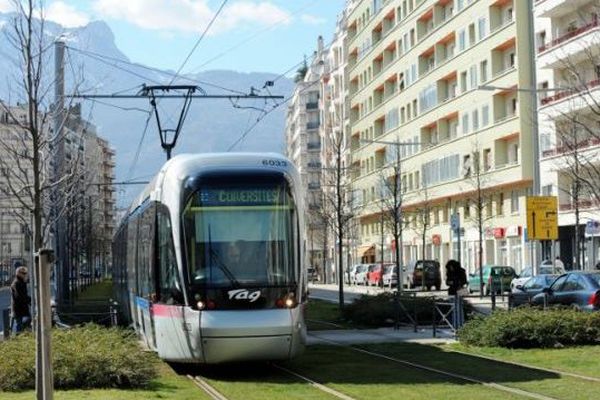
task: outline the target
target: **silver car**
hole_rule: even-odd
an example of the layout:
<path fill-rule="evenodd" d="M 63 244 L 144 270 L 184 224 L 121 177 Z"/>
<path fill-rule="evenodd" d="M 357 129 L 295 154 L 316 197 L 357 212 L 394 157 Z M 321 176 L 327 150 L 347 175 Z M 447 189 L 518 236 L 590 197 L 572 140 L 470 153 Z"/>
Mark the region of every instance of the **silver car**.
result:
<path fill-rule="evenodd" d="M 540 265 L 538 269 L 538 275 L 558 275 L 566 273 L 563 267 L 553 267 L 552 262 L 545 260 Z M 518 276 L 511 281 L 511 291 L 520 285 L 521 286 L 525 284 L 533 275 L 533 269 L 530 267 L 525 267 L 522 271 Z"/>
<path fill-rule="evenodd" d="M 370 264 L 359 264 L 354 275 L 354 284 L 360 284 L 367 285 L 367 274 Z"/>

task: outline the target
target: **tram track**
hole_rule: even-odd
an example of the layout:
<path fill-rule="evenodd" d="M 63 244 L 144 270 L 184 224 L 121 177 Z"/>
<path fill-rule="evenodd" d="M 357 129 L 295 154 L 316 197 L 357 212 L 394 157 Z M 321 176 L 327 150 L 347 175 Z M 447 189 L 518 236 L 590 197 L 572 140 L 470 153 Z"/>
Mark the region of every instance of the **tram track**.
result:
<path fill-rule="evenodd" d="M 198 375 L 194 376 L 191 375 L 187 375 L 188 380 L 189 379 L 212 399 L 215 400 L 230 400 L 215 388 L 206 381 L 202 376 Z"/>
<path fill-rule="evenodd" d="M 452 372 L 447 370 L 379 352 L 366 349 L 326 339 L 320 339 L 326 343 L 335 346 L 343 347 L 355 352 L 393 362 L 408 368 L 416 369 L 467 383 L 479 385 L 520 397 L 539 400 L 559 400 L 558 398 L 537 392 L 518 388 L 487 379 L 475 377 L 470 374 Z M 355 400 L 357 399 L 319 382 L 311 377 L 282 365 L 273 362 L 268 364 L 274 369 L 289 375 L 315 389 L 341 400 Z M 200 375 L 195 374 L 186 376 L 191 380 L 213 400 L 230 400 L 226 396 L 209 383 Z M 597 382 L 599 379 L 576 374 L 567 373 L 515 363 L 507 363 L 520 367 L 524 367 L 545 372 L 552 372 L 568 377 Z M 504 363 L 504 361 L 485 356 L 481 358 L 497 362 Z M 466 355 L 473 356 L 472 354 L 464 353 Z"/>
<path fill-rule="evenodd" d="M 371 351 L 342 343 L 340 343 L 326 339 L 320 339 L 324 342 L 337 346 L 344 347 L 356 352 L 376 357 L 400 364 L 410 368 L 413 368 L 448 377 L 458 380 L 480 385 L 488 387 L 508 393 L 538 400 L 557 400 L 559 399 L 542 394 L 508 386 L 494 382 L 487 381 L 462 374 L 447 371 L 410 361 Z"/>

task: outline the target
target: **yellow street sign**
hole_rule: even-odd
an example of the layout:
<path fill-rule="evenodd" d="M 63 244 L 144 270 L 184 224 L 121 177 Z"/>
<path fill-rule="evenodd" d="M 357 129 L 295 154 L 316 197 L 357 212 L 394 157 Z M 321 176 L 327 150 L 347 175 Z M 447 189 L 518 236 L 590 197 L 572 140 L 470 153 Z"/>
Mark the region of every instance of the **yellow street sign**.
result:
<path fill-rule="evenodd" d="M 558 240 L 558 229 L 557 196 L 527 196 L 527 235 L 529 240 Z"/>

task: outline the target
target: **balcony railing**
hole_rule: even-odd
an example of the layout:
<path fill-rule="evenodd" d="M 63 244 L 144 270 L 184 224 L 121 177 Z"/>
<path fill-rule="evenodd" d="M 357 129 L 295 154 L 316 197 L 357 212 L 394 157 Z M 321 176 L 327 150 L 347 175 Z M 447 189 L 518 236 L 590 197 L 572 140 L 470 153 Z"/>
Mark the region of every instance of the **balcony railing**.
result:
<path fill-rule="evenodd" d="M 308 122 L 306 125 L 307 130 L 318 129 L 320 124 L 318 123 L 320 122 Z"/>
<path fill-rule="evenodd" d="M 562 43 L 571 39 L 596 27 L 600 26 L 600 21 L 596 18 L 591 22 L 579 28 L 569 31 L 565 34 L 539 47 L 538 50 L 540 53 L 550 49 L 559 45 Z"/>
<path fill-rule="evenodd" d="M 562 154 L 574 151 L 575 150 L 584 149 L 593 146 L 600 145 L 600 138 L 591 138 L 586 140 L 583 140 L 575 145 L 566 145 L 557 147 L 552 149 L 544 150 L 542 153 L 542 157 L 548 157 Z"/>
<path fill-rule="evenodd" d="M 595 80 L 588 82 L 585 87 L 580 89 L 576 88 L 564 90 L 565 91 L 558 92 L 553 96 L 546 97 L 541 99 L 541 105 L 549 104 L 570 96 L 596 87 L 600 86 L 600 79 L 595 79 Z"/>
<path fill-rule="evenodd" d="M 320 149 L 321 145 L 321 142 L 319 141 L 316 141 L 312 142 L 308 142 L 307 145 L 307 149 L 309 150 L 316 149 Z"/>
<path fill-rule="evenodd" d="M 321 162 L 310 162 L 307 164 L 308 168 L 321 168 Z"/>
<path fill-rule="evenodd" d="M 569 211 L 577 209 L 575 208 L 582 209 L 586 209 L 600 207 L 600 202 L 590 199 L 582 199 L 575 203 L 575 202 L 568 203 L 559 205 L 559 211 Z"/>
<path fill-rule="evenodd" d="M 320 187 L 320 183 L 316 182 L 312 182 L 308 183 L 308 189 L 315 190 L 319 189 Z"/>

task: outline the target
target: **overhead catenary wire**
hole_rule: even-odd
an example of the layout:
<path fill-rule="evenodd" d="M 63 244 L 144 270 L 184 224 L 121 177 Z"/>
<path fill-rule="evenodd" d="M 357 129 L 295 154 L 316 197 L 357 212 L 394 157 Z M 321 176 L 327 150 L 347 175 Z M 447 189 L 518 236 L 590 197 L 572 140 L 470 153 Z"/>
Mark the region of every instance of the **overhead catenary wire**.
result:
<path fill-rule="evenodd" d="M 279 25 L 288 21 L 294 16 L 304 11 L 308 8 L 312 6 L 322 0 L 315 0 L 306 4 L 302 7 L 296 10 L 287 16 L 249 36 L 245 39 L 230 47 L 224 51 L 220 53 L 209 59 L 192 70 L 195 71 L 200 71 L 204 67 L 209 64 L 219 59 L 242 46 L 247 43 L 251 41 L 257 37 L 265 33 L 270 31 Z"/>
<path fill-rule="evenodd" d="M 169 84 L 170 85 L 173 83 L 189 60 L 212 26 L 224 8 L 228 1 L 229 0 L 223 0 L 219 8 L 215 13 L 209 23 L 204 30 L 200 36 L 175 74 L 172 78 Z"/>
<path fill-rule="evenodd" d="M 151 67 L 129 61 L 87 50 L 80 49 L 69 46 L 65 46 L 68 48 L 83 55 L 97 60 L 131 74 L 151 82 L 158 84 L 161 83 L 156 80 L 150 78 L 139 74 L 135 72 L 114 64 L 107 62 L 110 61 L 131 66 L 153 72 L 159 73 L 171 77 L 175 76 L 174 73 L 162 70 L 158 68 Z M 209 82 L 186 76 L 179 76 L 179 78 L 191 82 L 221 90 L 242 95 L 247 94 L 241 91 L 229 88 Z"/>

